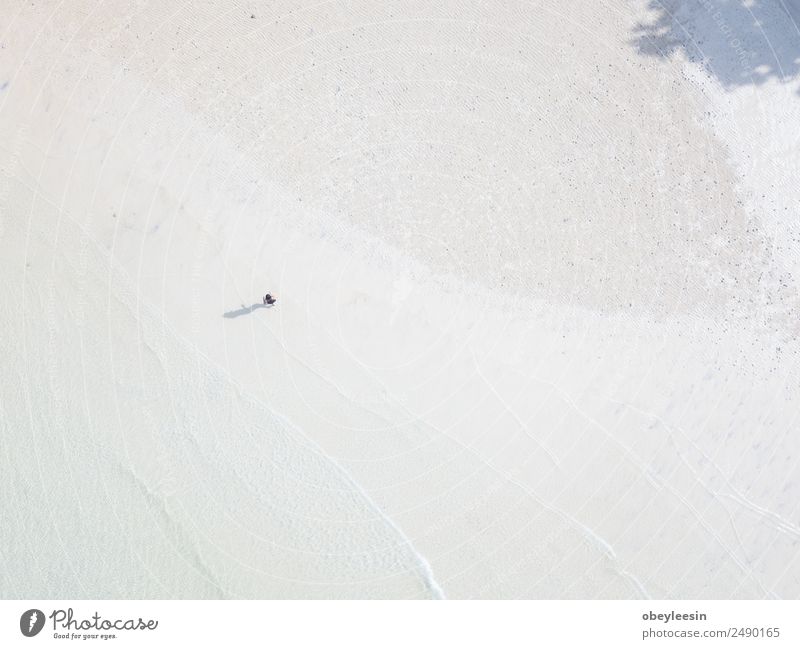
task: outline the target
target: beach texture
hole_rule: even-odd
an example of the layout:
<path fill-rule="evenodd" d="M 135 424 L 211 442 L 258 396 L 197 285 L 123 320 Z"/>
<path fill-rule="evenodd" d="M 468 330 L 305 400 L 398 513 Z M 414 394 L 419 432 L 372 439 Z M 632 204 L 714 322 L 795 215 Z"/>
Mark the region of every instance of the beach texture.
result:
<path fill-rule="evenodd" d="M 0 597 L 8 598 L 799 598 L 800 575 L 800 6 L 785 0 L 609 0 L 605 2 L 381 1 L 293 2 L 25 2 L 0 0 L 0 560 Z"/>

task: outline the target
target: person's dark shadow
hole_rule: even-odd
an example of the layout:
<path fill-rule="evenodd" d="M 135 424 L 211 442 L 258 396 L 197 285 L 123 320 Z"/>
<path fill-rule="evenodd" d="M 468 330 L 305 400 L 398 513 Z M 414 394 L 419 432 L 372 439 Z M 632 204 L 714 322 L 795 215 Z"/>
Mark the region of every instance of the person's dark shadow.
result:
<path fill-rule="evenodd" d="M 224 318 L 235 318 L 249 314 L 258 309 L 267 309 L 271 308 L 275 305 L 273 304 L 255 303 L 249 306 L 241 305 L 241 308 L 236 310 L 225 312 L 223 315 Z"/>

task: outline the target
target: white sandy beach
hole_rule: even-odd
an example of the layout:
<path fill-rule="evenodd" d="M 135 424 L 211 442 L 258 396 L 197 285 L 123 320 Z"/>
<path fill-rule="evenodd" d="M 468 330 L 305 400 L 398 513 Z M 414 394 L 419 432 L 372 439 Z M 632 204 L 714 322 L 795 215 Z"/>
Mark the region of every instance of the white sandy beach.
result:
<path fill-rule="evenodd" d="M 800 7 L 785 0 L 542 2 L 154 2 L 0 2 L 0 532 L 0 597 L 13 598 L 800 598 L 800 66 Z M 267 290 L 279 298 L 273 309 L 260 304 Z"/>

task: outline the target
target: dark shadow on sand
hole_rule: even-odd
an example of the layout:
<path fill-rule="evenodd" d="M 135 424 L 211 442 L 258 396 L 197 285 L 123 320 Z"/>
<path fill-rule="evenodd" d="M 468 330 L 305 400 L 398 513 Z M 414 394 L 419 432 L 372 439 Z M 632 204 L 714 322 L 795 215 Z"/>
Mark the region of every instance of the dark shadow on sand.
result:
<path fill-rule="evenodd" d="M 743 86 L 757 86 L 771 79 L 787 82 L 795 80 L 800 73 L 800 0 L 650 0 L 648 6 L 651 12 L 651 19 L 638 25 L 633 35 L 632 43 L 640 55 L 669 59 L 676 51 L 682 51 L 688 59 L 699 63 L 727 89 Z"/>
<path fill-rule="evenodd" d="M 240 309 L 229 311 L 223 314 L 223 318 L 235 318 L 249 314 L 256 310 L 261 309 L 270 309 L 275 305 L 269 305 L 261 303 L 255 303 L 249 306 L 241 305 Z"/>

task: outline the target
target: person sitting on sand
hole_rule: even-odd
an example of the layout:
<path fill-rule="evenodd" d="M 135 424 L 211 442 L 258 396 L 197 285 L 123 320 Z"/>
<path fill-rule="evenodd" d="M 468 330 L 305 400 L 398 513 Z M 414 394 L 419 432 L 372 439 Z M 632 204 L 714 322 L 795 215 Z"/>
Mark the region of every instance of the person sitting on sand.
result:
<path fill-rule="evenodd" d="M 264 297 L 263 300 L 263 304 L 268 305 L 272 305 L 276 302 L 276 298 L 274 298 L 271 294 L 267 293 Z"/>

